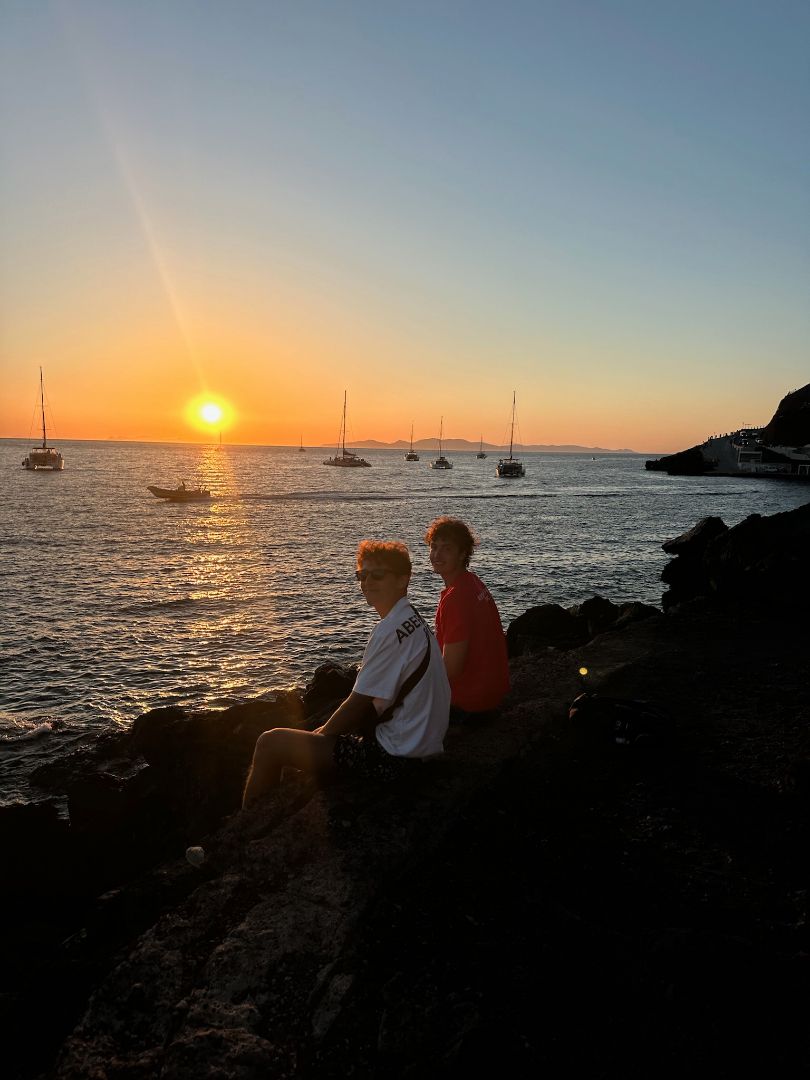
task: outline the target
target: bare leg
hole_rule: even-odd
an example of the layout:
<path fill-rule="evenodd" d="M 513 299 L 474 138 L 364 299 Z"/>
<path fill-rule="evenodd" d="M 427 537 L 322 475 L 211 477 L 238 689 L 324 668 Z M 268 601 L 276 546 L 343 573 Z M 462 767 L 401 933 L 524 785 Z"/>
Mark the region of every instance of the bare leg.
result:
<path fill-rule="evenodd" d="M 332 768 L 332 758 L 336 737 L 295 729 L 276 728 L 262 733 L 257 740 L 250 770 L 247 779 L 243 797 L 242 809 L 249 808 L 268 791 L 279 784 L 283 767 L 288 766 L 309 772 L 325 773 Z"/>

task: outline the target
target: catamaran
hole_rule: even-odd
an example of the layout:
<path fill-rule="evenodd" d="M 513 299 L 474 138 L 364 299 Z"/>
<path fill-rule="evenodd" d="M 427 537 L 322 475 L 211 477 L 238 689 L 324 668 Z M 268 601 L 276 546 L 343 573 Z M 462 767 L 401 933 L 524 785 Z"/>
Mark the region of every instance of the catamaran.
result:
<path fill-rule="evenodd" d="M 419 455 L 414 451 L 413 446 L 413 423 L 411 429 L 410 444 L 410 448 L 408 452 L 405 456 L 405 461 L 419 461 Z"/>
<path fill-rule="evenodd" d="M 323 461 L 324 465 L 343 467 L 370 467 L 370 463 L 353 451 L 347 450 L 345 446 L 346 424 L 346 392 L 344 389 L 344 401 L 342 418 L 337 449 L 335 455 Z"/>
<path fill-rule="evenodd" d="M 42 445 L 31 449 L 22 462 L 23 468 L 30 470 L 53 471 L 59 471 L 64 469 L 64 461 L 60 452 L 54 448 L 47 445 L 46 429 L 44 405 L 44 392 L 42 367 L 40 367 L 40 388 L 42 435 Z"/>
<path fill-rule="evenodd" d="M 515 391 L 513 391 L 513 402 L 509 452 L 509 457 L 500 459 L 496 469 L 497 476 L 501 478 L 521 478 L 525 476 L 525 469 L 522 463 L 518 459 L 513 457 L 513 443 L 515 416 Z"/>
<path fill-rule="evenodd" d="M 443 421 L 443 416 L 440 421 L 439 448 L 439 457 L 430 463 L 430 469 L 441 469 L 445 470 L 454 468 L 452 464 L 443 454 L 442 449 Z"/>

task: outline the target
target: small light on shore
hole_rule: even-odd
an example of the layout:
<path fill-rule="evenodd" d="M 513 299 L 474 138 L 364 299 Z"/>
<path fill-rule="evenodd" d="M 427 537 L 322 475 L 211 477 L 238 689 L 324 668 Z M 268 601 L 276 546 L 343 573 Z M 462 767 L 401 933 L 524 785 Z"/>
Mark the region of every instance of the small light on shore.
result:
<path fill-rule="evenodd" d="M 584 677 L 588 675 L 588 671 L 587 667 L 581 667 L 579 670 L 579 674 Z"/>

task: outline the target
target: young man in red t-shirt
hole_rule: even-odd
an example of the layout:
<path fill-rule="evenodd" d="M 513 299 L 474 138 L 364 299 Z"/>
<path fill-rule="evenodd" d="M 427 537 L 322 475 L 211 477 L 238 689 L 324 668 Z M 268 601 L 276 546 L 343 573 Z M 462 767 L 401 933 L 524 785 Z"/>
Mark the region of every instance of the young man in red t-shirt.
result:
<path fill-rule="evenodd" d="M 442 651 L 451 688 L 451 723 L 460 723 L 473 718 L 480 718 L 496 709 L 509 689 L 509 677 L 506 641 L 498 610 L 492 596 L 478 577 L 468 569 L 473 551 L 478 542 L 467 525 L 459 519 L 439 517 L 430 524 L 425 535 L 433 568 L 442 577 L 444 584 L 436 614 L 436 636 Z"/>

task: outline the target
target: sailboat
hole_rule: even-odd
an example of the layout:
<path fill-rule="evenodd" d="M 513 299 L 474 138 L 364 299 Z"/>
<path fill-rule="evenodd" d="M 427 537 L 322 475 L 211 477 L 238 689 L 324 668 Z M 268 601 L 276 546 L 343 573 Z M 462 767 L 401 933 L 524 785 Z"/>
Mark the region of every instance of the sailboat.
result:
<path fill-rule="evenodd" d="M 59 471 L 64 469 L 64 461 L 60 452 L 54 448 L 47 445 L 44 405 L 44 392 L 42 367 L 40 367 L 40 388 L 42 435 L 42 445 L 31 449 L 27 457 L 23 459 L 22 466 L 29 470 Z"/>
<path fill-rule="evenodd" d="M 479 459 L 485 459 L 487 456 L 486 452 L 483 451 L 483 439 L 481 435 L 479 446 L 479 450 L 476 456 Z"/>
<path fill-rule="evenodd" d="M 300 439 L 299 452 L 306 452 L 306 448 L 303 447 L 302 437 L 302 435 Z"/>
<path fill-rule="evenodd" d="M 408 452 L 405 456 L 406 461 L 419 461 L 419 455 L 414 451 L 413 446 L 413 423 L 411 429 L 410 444 L 410 448 Z"/>
<path fill-rule="evenodd" d="M 430 469 L 452 469 L 453 465 L 442 453 L 443 416 L 440 421 L 439 448 L 439 457 L 430 463 Z"/>
<path fill-rule="evenodd" d="M 496 469 L 497 476 L 503 478 L 521 478 L 525 476 L 525 469 L 522 463 L 517 459 L 513 457 L 513 444 L 515 413 L 515 391 L 513 391 L 513 402 L 510 438 L 509 457 L 500 459 Z"/>
<path fill-rule="evenodd" d="M 344 389 L 344 401 L 342 418 L 337 449 L 335 455 L 323 461 L 325 465 L 341 467 L 370 467 L 370 463 L 353 451 L 345 449 L 346 421 L 346 393 Z"/>

